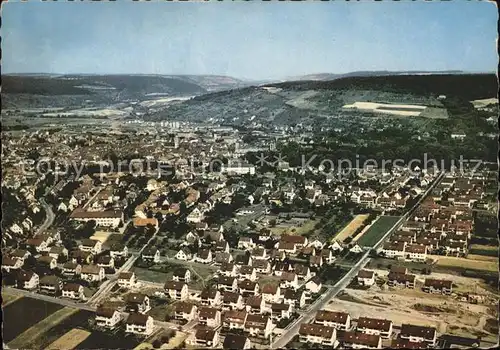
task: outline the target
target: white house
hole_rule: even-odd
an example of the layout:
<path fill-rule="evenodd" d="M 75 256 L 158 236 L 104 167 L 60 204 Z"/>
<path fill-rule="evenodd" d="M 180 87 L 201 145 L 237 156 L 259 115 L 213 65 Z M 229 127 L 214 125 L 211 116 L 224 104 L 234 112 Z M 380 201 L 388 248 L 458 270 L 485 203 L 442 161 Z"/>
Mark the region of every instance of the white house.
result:
<path fill-rule="evenodd" d="M 17 283 L 20 288 L 28 290 L 33 290 L 39 287 L 39 275 L 31 271 L 20 270 L 17 275 Z"/>
<path fill-rule="evenodd" d="M 71 299 L 76 300 L 86 300 L 86 297 L 84 293 L 84 287 L 81 285 L 74 283 L 68 283 L 64 285 L 63 286 L 61 292 L 62 293 L 62 297 Z"/>
<path fill-rule="evenodd" d="M 359 285 L 366 286 L 372 286 L 375 282 L 375 276 L 374 271 L 364 270 L 360 270 L 357 275 L 357 282 Z"/>
<path fill-rule="evenodd" d="M 147 336 L 152 334 L 154 330 L 154 319 L 150 316 L 137 313 L 130 313 L 126 321 L 126 328 L 125 332 L 139 335 L 143 335 Z"/>
<path fill-rule="evenodd" d="M 121 272 L 118 277 L 118 285 L 123 288 L 131 288 L 137 285 L 137 278 L 134 272 Z"/>
<path fill-rule="evenodd" d="M 91 282 L 99 282 L 105 279 L 105 273 L 104 268 L 94 265 L 83 265 L 81 269 L 81 278 L 86 281 Z"/>
<path fill-rule="evenodd" d="M 98 327 L 109 329 L 113 329 L 120 323 L 121 319 L 121 313 L 114 309 L 110 308 L 102 307 L 98 307 L 96 311 L 96 315 L 95 320 Z"/>
<path fill-rule="evenodd" d="M 305 287 L 308 292 L 314 294 L 316 294 L 320 292 L 322 288 L 322 283 L 318 276 L 316 276 L 312 278 L 307 282 L 306 281 Z"/>

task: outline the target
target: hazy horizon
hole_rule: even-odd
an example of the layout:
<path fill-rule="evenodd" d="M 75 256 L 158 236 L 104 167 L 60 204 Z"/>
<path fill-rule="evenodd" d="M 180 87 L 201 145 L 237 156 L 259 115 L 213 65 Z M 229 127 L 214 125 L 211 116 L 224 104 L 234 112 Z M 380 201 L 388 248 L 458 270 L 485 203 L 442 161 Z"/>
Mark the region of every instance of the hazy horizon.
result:
<path fill-rule="evenodd" d="M 498 63 L 496 44 L 497 34 L 497 9 L 493 3 L 464 1 L 444 2 L 310 3 L 278 3 L 244 2 L 202 3 L 134 2 L 124 1 L 102 3 L 90 2 L 37 2 L 21 3 L 17 1 L 2 4 L 2 74 L 61 74 L 221 75 L 246 80 L 276 80 L 315 74 L 342 74 L 359 71 L 436 71 L 462 71 L 466 73 L 485 73 L 496 72 Z"/>

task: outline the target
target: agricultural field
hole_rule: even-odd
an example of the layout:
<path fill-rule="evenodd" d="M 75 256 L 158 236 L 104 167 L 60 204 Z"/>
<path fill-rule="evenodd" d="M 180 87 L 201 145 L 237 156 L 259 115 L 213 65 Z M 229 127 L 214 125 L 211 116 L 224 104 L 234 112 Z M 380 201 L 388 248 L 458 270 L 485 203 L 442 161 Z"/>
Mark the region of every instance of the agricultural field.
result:
<path fill-rule="evenodd" d="M 3 341 L 7 344 L 29 328 L 63 308 L 63 306 L 27 297 L 25 297 L 12 302 L 3 309 L 4 316 L 3 333 Z"/>
<path fill-rule="evenodd" d="M 361 246 L 365 246 L 372 247 L 386 234 L 388 230 L 394 226 L 394 224 L 401 218 L 398 216 L 381 216 L 376 220 L 368 230 L 364 233 L 362 237 L 357 240 L 357 243 Z"/>
<path fill-rule="evenodd" d="M 91 333 L 85 330 L 75 328 L 71 330 L 55 341 L 47 347 L 46 346 L 45 350 L 69 350 L 74 349 L 77 345 L 85 340 Z"/>
<path fill-rule="evenodd" d="M 456 267 L 464 269 L 475 270 L 479 270 L 491 272 L 497 272 L 499 267 L 498 261 L 488 261 L 474 260 L 463 258 L 454 257 L 446 256 L 432 256 L 432 258 L 437 260 L 436 265 L 446 267 Z"/>
<path fill-rule="evenodd" d="M 78 311 L 77 309 L 66 307 L 59 310 L 47 317 L 19 335 L 13 340 L 8 343 L 9 347 L 16 349 L 26 348 L 28 344 L 35 342 L 36 343 L 38 337 L 43 337 L 43 334 L 62 321 Z"/>
<path fill-rule="evenodd" d="M 470 246 L 469 253 L 473 255 L 478 255 L 497 258 L 498 256 L 498 246 L 486 245 L 474 244 Z"/>
<path fill-rule="evenodd" d="M 17 296 L 9 293 L 3 290 L 2 291 L 1 293 L 2 297 L 2 308 L 15 301 L 21 298 L 21 296 Z"/>
<path fill-rule="evenodd" d="M 336 240 L 340 242 L 344 241 L 346 238 L 351 236 L 359 228 L 363 225 L 364 221 L 368 218 L 369 214 L 360 214 L 350 221 L 348 225 L 343 228 L 337 235 L 333 237 L 332 242 Z"/>

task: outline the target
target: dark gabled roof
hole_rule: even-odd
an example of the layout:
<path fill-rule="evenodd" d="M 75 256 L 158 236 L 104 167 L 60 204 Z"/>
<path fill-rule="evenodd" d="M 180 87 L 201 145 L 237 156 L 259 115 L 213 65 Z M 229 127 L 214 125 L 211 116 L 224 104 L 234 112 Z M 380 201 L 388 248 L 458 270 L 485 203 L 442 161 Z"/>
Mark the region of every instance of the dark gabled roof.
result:
<path fill-rule="evenodd" d="M 138 304 L 143 303 L 147 296 L 143 294 L 139 293 L 131 293 L 127 295 L 127 302 L 130 303 L 136 303 Z"/>
<path fill-rule="evenodd" d="M 147 321 L 148 320 L 150 316 L 141 314 L 139 313 L 130 313 L 126 321 L 127 324 L 133 324 L 146 325 Z"/>
<path fill-rule="evenodd" d="M 111 318 L 116 310 L 112 308 L 109 307 L 99 306 L 96 311 L 96 316 L 106 317 L 107 318 Z"/>
<path fill-rule="evenodd" d="M 247 337 L 245 336 L 232 334 L 228 334 L 225 338 L 223 344 L 223 349 L 243 349 L 245 348 L 245 344 L 247 341 Z"/>
<path fill-rule="evenodd" d="M 393 321 L 382 319 L 363 317 L 359 317 L 357 325 L 358 329 L 363 328 L 374 329 L 382 331 L 389 331 L 390 328 Z"/>
<path fill-rule="evenodd" d="M 319 311 L 318 311 L 315 318 L 319 321 L 329 321 L 337 323 L 341 323 L 344 324 L 347 320 L 349 314 L 344 312 L 337 312 L 325 310 L 321 310 Z"/>
<path fill-rule="evenodd" d="M 403 336 L 412 336 L 421 337 L 425 339 L 432 339 L 434 336 L 436 332 L 436 328 L 432 327 L 428 327 L 408 324 L 402 324 L 400 334 Z"/>

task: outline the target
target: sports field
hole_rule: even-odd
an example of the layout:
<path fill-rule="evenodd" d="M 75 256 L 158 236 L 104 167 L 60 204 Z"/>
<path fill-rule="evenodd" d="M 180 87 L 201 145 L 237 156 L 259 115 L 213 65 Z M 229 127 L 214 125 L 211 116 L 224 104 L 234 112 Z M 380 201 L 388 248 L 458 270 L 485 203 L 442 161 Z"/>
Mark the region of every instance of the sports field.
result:
<path fill-rule="evenodd" d="M 353 234 L 358 228 L 362 226 L 365 220 L 370 215 L 366 214 L 359 214 L 353 219 L 336 235 L 332 238 L 332 242 L 335 241 L 341 242 L 345 240 L 345 239 Z"/>
<path fill-rule="evenodd" d="M 357 244 L 361 246 L 372 247 L 381 239 L 388 230 L 394 226 L 394 224 L 401 218 L 398 216 L 382 216 L 377 219 L 368 230 L 357 240 Z"/>

